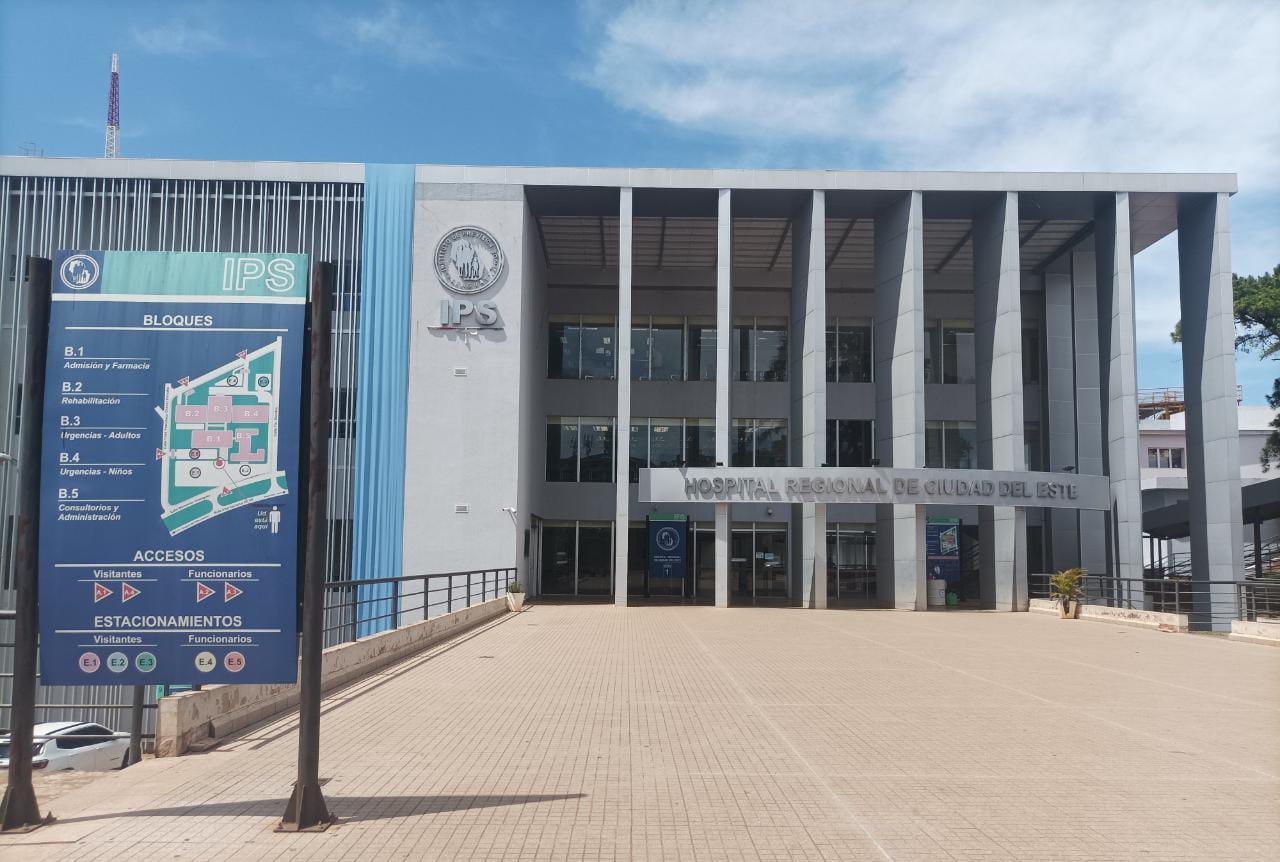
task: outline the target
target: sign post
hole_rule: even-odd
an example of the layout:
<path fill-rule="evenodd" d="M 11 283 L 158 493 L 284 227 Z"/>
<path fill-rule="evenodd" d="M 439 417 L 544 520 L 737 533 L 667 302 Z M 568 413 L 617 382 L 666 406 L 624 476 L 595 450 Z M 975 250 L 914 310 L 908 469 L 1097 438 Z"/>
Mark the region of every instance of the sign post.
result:
<path fill-rule="evenodd" d="M 334 279 L 332 265 L 317 265 L 314 270 L 312 295 L 309 307 L 306 460 L 306 524 L 303 589 L 298 768 L 297 779 L 277 831 L 322 831 L 333 822 L 319 784 L 319 741 L 322 678 L 324 580 L 327 534 L 325 521 L 327 508 L 328 439 L 330 416 L 330 372 L 331 336 L 329 299 Z"/>
<path fill-rule="evenodd" d="M 279 683 L 297 679 L 296 642 L 299 408 L 308 263 L 304 255 L 87 251 L 59 251 L 54 259 L 41 462 L 40 590 L 59 599 L 41 607 L 41 678 L 46 684 Z"/>
<path fill-rule="evenodd" d="M 16 593 L 13 684 L 12 695 L 8 781 L 0 807 L 0 832 L 25 832 L 43 825 L 32 781 L 32 756 L 37 678 L 37 564 L 37 537 L 40 525 L 40 472 L 42 436 L 41 426 L 50 307 L 50 263 L 47 259 L 27 258 L 28 283 L 25 316 L 27 343 L 21 411 L 22 421 L 18 455 L 19 485 L 18 489 L 15 587 Z"/>

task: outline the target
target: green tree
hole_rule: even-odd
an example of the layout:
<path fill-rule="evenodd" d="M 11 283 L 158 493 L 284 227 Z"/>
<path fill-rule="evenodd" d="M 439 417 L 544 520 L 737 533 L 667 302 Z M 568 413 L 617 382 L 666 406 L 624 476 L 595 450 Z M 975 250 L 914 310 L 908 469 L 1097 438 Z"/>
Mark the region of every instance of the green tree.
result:
<path fill-rule="evenodd" d="M 1280 302 L 1280 265 L 1276 265 L 1271 272 L 1256 276 L 1233 275 L 1233 302 L 1236 330 L 1235 346 L 1237 350 L 1256 354 L 1263 358 L 1280 358 Z M 1260 460 L 1265 472 L 1274 463 L 1280 463 L 1280 413 L 1270 423 L 1272 430 L 1260 454 Z M 1280 377 L 1273 382 L 1273 390 L 1267 397 L 1269 406 L 1280 411 Z M 1170 335 L 1174 343 L 1181 342 L 1181 320 Z"/>

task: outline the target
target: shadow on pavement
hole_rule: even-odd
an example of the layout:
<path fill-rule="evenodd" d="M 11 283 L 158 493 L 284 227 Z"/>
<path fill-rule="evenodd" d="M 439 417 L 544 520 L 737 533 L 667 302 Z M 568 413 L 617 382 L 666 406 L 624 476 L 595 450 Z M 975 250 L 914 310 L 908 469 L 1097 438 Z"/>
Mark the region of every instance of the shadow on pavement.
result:
<path fill-rule="evenodd" d="M 332 813 L 338 817 L 340 824 L 474 809 L 586 798 L 584 793 L 558 794 L 460 795 L 346 796 L 333 796 L 326 799 Z M 78 817 L 59 817 L 56 822 L 63 824 L 134 817 L 210 816 L 269 817 L 279 818 L 284 813 L 286 798 L 222 802 L 162 808 L 143 809 Z"/>

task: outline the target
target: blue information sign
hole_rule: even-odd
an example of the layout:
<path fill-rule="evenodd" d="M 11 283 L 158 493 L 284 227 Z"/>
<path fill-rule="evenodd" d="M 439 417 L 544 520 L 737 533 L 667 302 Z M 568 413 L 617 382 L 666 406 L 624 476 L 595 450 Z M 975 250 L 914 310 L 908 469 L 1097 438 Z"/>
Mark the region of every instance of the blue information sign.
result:
<path fill-rule="evenodd" d="M 946 580 L 949 586 L 959 582 L 961 572 L 960 559 L 960 541 L 959 537 L 961 521 L 956 518 L 929 518 L 926 524 L 926 551 L 928 577 Z"/>
<path fill-rule="evenodd" d="M 295 681 L 298 531 L 299 414 L 308 262 L 303 255 L 66 251 L 55 254 L 45 396 L 39 551 L 41 675 L 44 684 L 258 683 Z"/>
<path fill-rule="evenodd" d="M 655 515 L 649 516 L 649 544 L 648 573 L 650 578 L 678 579 L 682 580 L 686 577 L 687 541 L 687 515 Z"/>

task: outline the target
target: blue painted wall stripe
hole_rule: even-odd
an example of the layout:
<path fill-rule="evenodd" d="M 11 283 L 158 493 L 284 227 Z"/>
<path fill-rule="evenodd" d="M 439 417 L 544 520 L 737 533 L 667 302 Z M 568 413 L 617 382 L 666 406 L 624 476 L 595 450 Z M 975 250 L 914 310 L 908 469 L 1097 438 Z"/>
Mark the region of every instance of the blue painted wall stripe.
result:
<path fill-rule="evenodd" d="M 415 166 L 370 164 L 365 166 L 365 180 L 356 419 L 356 441 L 352 576 L 354 580 L 397 577 L 402 574 L 404 477 L 410 326 Z M 375 584 L 357 588 L 357 635 L 361 637 L 394 627 L 394 584 Z"/>

